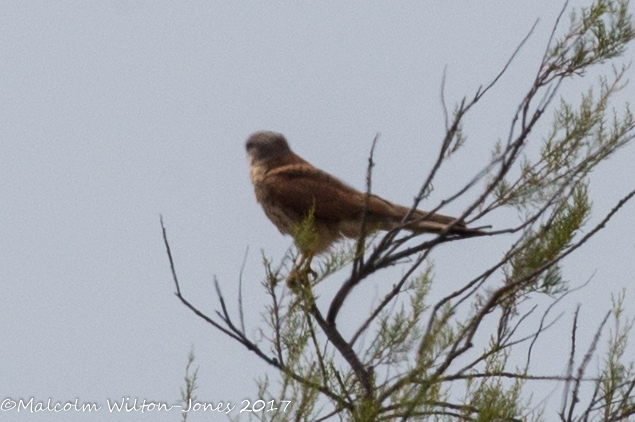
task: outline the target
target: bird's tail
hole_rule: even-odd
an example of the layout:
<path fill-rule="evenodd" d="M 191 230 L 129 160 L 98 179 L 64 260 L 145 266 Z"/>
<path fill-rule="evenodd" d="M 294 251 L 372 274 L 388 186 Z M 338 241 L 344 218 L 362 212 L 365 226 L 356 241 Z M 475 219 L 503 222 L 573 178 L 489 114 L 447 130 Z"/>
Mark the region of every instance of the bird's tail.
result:
<path fill-rule="evenodd" d="M 409 220 L 410 222 L 405 225 L 404 228 L 414 233 L 440 233 L 454 223 L 447 233 L 451 235 L 471 236 L 484 234 L 485 232 L 479 228 L 468 228 L 464 222 L 456 222 L 456 218 L 434 213 L 429 213 L 419 210 L 415 210 Z M 393 205 L 396 209 L 395 217 L 399 220 L 395 224 L 399 224 L 411 209 L 397 205 Z"/>
<path fill-rule="evenodd" d="M 426 212 L 416 209 L 410 217 L 408 222 L 402 227 L 414 233 L 441 233 L 451 225 L 453 226 L 446 233 L 452 235 L 470 236 L 481 235 L 487 233 L 480 229 L 489 227 L 468 228 L 464 222 L 457 222 L 455 218 L 439 214 Z M 390 230 L 399 226 L 403 220 L 410 212 L 410 208 L 395 204 L 375 195 L 371 195 L 370 200 L 367 221 L 378 226 L 378 228 L 385 230 Z"/>

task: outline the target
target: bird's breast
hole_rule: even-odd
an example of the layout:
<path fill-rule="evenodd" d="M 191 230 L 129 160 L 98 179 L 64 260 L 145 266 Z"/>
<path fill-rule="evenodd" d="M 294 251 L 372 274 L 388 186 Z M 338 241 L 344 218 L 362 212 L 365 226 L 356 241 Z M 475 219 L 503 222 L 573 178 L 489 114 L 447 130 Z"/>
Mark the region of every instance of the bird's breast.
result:
<path fill-rule="evenodd" d="M 252 159 L 250 159 L 250 178 L 254 186 L 258 183 L 262 182 L 265 176 L 267 168 L 263 165 L 256 162 Z"/>

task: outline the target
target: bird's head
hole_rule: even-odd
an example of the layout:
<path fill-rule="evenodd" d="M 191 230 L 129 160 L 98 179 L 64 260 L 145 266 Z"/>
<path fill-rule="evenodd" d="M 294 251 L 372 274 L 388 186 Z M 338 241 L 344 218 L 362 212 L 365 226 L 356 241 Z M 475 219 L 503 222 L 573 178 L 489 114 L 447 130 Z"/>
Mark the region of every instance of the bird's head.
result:
<path fill-rule="evenodd" d="M 283 135 L 279 133 L 270 131 L 260 131 L 252 134 L 248 139 L 246 143 L 246 147 L 251 163 L 265 161 L 291 152 L 287 141 Z"/>

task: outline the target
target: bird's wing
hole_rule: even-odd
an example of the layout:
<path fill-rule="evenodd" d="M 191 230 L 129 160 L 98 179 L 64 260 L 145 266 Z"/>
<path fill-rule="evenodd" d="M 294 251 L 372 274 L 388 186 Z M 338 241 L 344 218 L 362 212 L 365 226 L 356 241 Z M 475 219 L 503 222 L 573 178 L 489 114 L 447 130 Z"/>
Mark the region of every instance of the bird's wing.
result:
<path fill-rule="evenodd" d="M 365 201 L 365 195 L 325 172 L 318 169 L 307 163 L 302 163 L 278 167 L 268 172 L 262 182 L 269 199 L 301 215 L 307 215 L 312 209 L 315 218 L 319 219 L 337 221 L 361 218 Z M 369 213 L 391 215 L 392 204 L 373 195 L 371 199 Z"/>
<path fill-rule="evenodd" d="M 320 220 L 341 221 L 361 219 L 366 199 L 366 195 L 306 162 L 279 166 L 269 171 L 262 181 L 263 187 L 267 192 L 268 199 L 300 215 L 305 216 L 312 210 L 314 217 Z M 400 222 L 409 212 L 409 208 L 394 204 L 375 195 L 371 195 L 367 216 L 369 223 L 378 224 L 384 229 L 389 229 Z M 454 222 L 455 218 L 438 214 L 429 214 L 420 210 L 416 210 L 410 219 L 415 222 L 404 227 L 409 230 L 417 232 L 440 232 L 449 224 Z M 449 232 L 467 234 L 481 231 L 466 229 L 464 222 L 460 222 Z"/>

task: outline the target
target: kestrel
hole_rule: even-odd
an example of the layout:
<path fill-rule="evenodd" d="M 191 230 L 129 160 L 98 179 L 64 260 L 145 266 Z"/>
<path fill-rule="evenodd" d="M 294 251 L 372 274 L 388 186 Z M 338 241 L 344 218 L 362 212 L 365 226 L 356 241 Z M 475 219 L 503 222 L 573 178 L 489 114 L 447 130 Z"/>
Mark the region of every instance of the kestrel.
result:
<path fill-rule="evenodd" d="M 325 251 L 335 242 L 343 238 L 358 239 L 361 234 L 361 226 L 367 195 L 351 187 L 327 173 L 315 167 L 291 151 L 287 141 L 282 134 L 269 131 L 260 131 L 251 135 L 246 143 L 250 166 L 250 177 L 254 187 L 257 201 L 261 204 L 266 214 L 281 233 L 293 236 L 296 244 L 304 256 L 310 260 L 314 255 Z M 390 230 L 399 226 L 410 209 L 390 202 L 376 195 L 370 195 L 366 218 L 367 230 Z M 404 228 L 414 233 L 439 233 L 457 219 L 451 217 L 415 210 Z M 467 236 L 484 233 L 480 230 L 467 228 L 463 222 L 457 222 L 447 234 Z M 310 217 L 314 235 L 308 239 L 298 239 L 298 228 Z"/>

